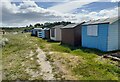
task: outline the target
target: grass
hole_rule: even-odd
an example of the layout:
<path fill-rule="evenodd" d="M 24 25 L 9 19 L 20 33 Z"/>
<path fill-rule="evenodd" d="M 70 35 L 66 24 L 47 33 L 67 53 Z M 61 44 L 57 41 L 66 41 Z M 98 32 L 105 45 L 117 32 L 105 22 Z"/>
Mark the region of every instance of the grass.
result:
<path fill-rule="evenodd" d="M 59 45 L 59 43 L 52 43 L 51 50 L 56 51 L 69 53 L 71 52 L 70 48 L 66 46 L 67 47 Z"/>
<path fill-rule="evenodd" d="M 53 53 L 53 55 L 47 55 L 47 60 L 54 64 L 55 61 L 59 61 L 67 67 L 67 69 L 71 70 L 73 75 L 79 79 L 80 80 L 118 80 L 120 75 L 120 68 L 116 65 L 118 65 L 118 62 L 110 60 L 111 59 L 105 59 L 98 55 L 106 54 L 105 53 L 94 49 L 78 48 L 77 49 L 66 45 L 60 45 L 60 42 L 48 42 L 39 38 L 35 37 L 31 37 L 30 34 L 26 34 L 22 33 L 24 34 L 20 34 L 12 35 L 14 34 L 9 34 L 2 36 L 8 38 L 9 42 L 5 46 L 3 49 L 3 55 L 2 53 L 3 61 L 3 73 L 4 71 L 3 78 L 5 80 L 14 80 L 19 78 L 20 79 L 24 80 L 32 78 L 29 74 L 30 73 L 25 73 L 27 72 L 24 70 L 28 68 L 33 70 L 34 71 L 40 71 L 38 63 L 35 61 L 37 60 L 36 55 L 36 48 L 37 50 L 36 44 L 42 49 L 46 52 L 58 52 L 57 54 Z M 31 50 L 35 53 L 33 57 L 32 55 L 33 60 L 30 59 L 30 57 L 26 58 L 30 53 L 30 49 Z M 39 78 L 33 78 L 34 79 L 41 79 L 41 75 Z M 22 63 L 24 63 L 24 66 L 22 66 Z M 57 74 L 55 75 L 60 75 L 58 74 Z"/>
<path fill-rule="evenodd" d="M 80 50 L 82 49 L 75 49 L 77 50 L 73 50 L 71 53 L 78 56 L 81 56 L 87 59 L 91 59 L 97 57 L 98 57 L 97 54 L 92 53 L 88 52 L 90 53 Z"/>
<path fill-rule="evenodd" d="M 27 58 L 25 57 L 29 56 L 31 49 L 35 54 L 36 49 L 37 49 L 35 45 L 35 44 L 39 44 L 39 40 L 34 37 L 31 37 L 30 34 L 14 34 L 10 33 L 8 34 L 3 36 L 3 37 L 8 38 L 9 41 L 8 44 L 5 45 L 5 47 L 3 47 L 2 52 L 3 68 L 3 80 L 14 80 L 19 79 L 24 80 L 28 80 L 33 77 L 30 76 L 32 75 L 28 75 L 30 74 L 26 72 L 27 67 L 29 69 L 33 69 L 33 71 L 35 70 L 39 71 L 38 68 L 39 67 L 37 61 L 36 63 L 36 58 L 34 55 L 33 60 L 34 58 L 33 62 L 32 60 L 29 59 L 31 58 Z M 24 65 L 24 66 L 22 65 L 23 63 Z"/>
<path fill-rule="evenodd" d="M 117 68 L 118 62 L 113 61 L 109 59 L 105 59 L 100 57 L 99 55 L 106 54 L 106 52 L 102 52 L 98 50 L 94 49 L 79 48 L 77 49 L 70 47 L 66 45 L 60 45 L 59 41 L 58 43 L 49 43 L 47 44 L 51 44 L 50 50 L 53 51 L 61 52 L 61 54 L 58 55 L 62 55 L 62 53 L 67 53 L 70 54 L 70 55 L 67 56 L 69 56 L 72 54 L 73 55 L 81 57 L 86 62 L 78 64 L 77 66 L 75 65 L 74 64 L 73 69 L 69 68 L 70 69 L 71 69 L 75 76 L 76 74 L 80 80 L 118 80 L 120 75 L 120 69 L 118 66 Z M 68 64 L 70 63 L 69 61 Z M 75 59 L 74 61 L 76 61 Z"/>
<path fill-rule="evenodd" d="M 120 69 L 116 66 L 112 64 L 109 63 L 112 61 L 108 60 L 103 61 L 105 60 L 97 61 L 94 60 L 95 56 L 91 57 L 89 56 L 89 59 L 87 56 L 86 62 L 84 63 L 79 64 L 78 66 L 73 69 L 73 72 L 79 76 L 83 75 L 82 76 L 82 79 L 80 76 L 80 79 L 85 80 L 92 80 L 90 79 L 99 80 L 118 80 L 118 77 L 120 73 Z M 88 56 L 87 54 L 86 55 Z M 85 59 L 85 56 L 84 57 Z"/>

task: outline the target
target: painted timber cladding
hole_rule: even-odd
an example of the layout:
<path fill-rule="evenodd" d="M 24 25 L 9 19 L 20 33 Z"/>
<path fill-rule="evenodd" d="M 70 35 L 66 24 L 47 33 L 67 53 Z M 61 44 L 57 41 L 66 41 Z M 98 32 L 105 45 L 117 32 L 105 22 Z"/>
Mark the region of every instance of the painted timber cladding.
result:
<path fill-rule="evenodd" d="M 109 24 L 108 33 L 108 51 L 118 50 L 118 21 L 115 22 L 111 24 Z"/>
<path fill-rule="evenodd" d="M 52 33 L 50 29 L 50 38 L 51 40 L 55 40 L 56 42 L 56 29 L 54 29 L 54 37 L 52 37 L 52 36 L 51 32 Z M 53 28 L 52 27 L 52 29 L 53 29 Z"/>
<path fill-rule="evenodd" d="M 82 28 L 82 45 L 83 47 L 94 48 L 104 51 L 107 51 L 107 43 L 108 39 L 107 41 L 108 37 L 107 39 L 108 35 L 108 28 L 109 24 L 97 24 L 98 26 L 98 36 L 88 36 L 87 33 L 87 25 L 83 25 Z"/>
<path fill-rule="evenodd" d="M 46 30 L 44 31 L 45 35 L 45 39 L 50 39 L 50 30 Z"/>
<path fill-rule="evenodd" d="M 75 43 L 74 41 L 75 46 L 81 46 L 82 41 L 81 40 L 81 26 L 82 28 L 81 24 L 77 26 L 74 30 L 75 38 Z"/>
<path fill-rule="evenodd" d="M 50 39 L 56 41 L 61 41 L 61 29 L 60 28 L 64 26 L 62 25 L 58 25 L 58 26 L 51 28 L 50 33 Z M 52 29 L 54 29 L 54 38 L 52 35 Z"/>
<path fill-rule="evenodd" d="M 33 30 L 31 31 L 33 36 L 38 36 L 38 33 L 36 32 L 41 31 L 42 28 L 34 28 L 35 29 L 31 29 Z"/>
<path fill-rule="evenodd" d="M 61 41 L 61 29 L 60 28 L 56 28 L 55 32 L 56 34 L 55 33 L 56 37 L 56 41 Z"/>
<path fill-rule="evenodd" d="M 70 24 L 62 28 L 61 29 L 61 34 L 62 36 L 61 43 L 64 44 L 70 45 L 75 47 L 80 46 L 81 46 L 81 30 L 82 24 L 85 22 L 78 24 Z"/>
<path fill-rule="evenodd" d="M 45 38 L 45 34 L 44 30 L 40 30 L 42 31 L 38 31 L 38 37 L 41 38 Z"/>
<path fill-rule="evenodd" d="M 118 22 L 118 48 L 120 51 L 120 19 Z"/>
<path fill-rule="evenodd" d="M 34 29 L 32 29 L 32 35 L 36 35 L 36 30 Z"/>
<path fill-rule="evenodd" d="M 70 28 L 72 29 L 68 28 L 70 29 L 62 29 L 61 36 L 62 34 L 62 38 L 61 43 L 64 44 L 68 44 L 74 46 L 75 44 L 74 39 L 75 41 L 74 37 L 75 39 L 74 33 L 74 29 Z"/>

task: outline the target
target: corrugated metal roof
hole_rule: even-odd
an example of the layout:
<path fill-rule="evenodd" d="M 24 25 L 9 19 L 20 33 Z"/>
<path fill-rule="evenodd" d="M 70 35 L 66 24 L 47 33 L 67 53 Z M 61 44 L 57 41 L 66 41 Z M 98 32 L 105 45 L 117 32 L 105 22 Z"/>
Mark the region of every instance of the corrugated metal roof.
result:
<path fill-rule="evenodd" d="M 42 30 L 50 30 L 50 28 L 45 28 Z"/>
<path fill-rule="evenodd" d="M 80 24 L 68 24 L 68 25 L 61 28 L 73 28 L 78 25 Z"/>
<path fill-rule="evenodd" d="M 42 30 L 42 28 L 33 28 L 37 30 Z"/>
<path fill-rule="evenodd" d="M 51 28 L 35 28 L 32 30 L 49 30 Z"/>
<path fill-rule="evenodd" d="M 91 20 L 83 24 L 83 25 L 96 24 L 104 23 L 108 23 L 112 24 L 113 23 L 119 19 L 120 19 L 120 17 L 115 17 L 111 18 L 101 19 L 95 20 Z"/>
<path fill-rule="evenodd" d="M 59 25 L 52 27 L 53 28 L 60 28 L 65 26 L 63 25 Z"/>

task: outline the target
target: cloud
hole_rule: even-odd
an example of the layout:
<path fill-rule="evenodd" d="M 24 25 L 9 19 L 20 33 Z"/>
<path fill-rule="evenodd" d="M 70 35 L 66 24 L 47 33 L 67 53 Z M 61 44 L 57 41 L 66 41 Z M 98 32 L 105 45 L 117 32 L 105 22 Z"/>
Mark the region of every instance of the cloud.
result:
<path fill-rule="evenodd" d="M 30 25 L 28 24 L 33 24 L 37 22 L 43 23 L 46 22 L 62 21 L 72 20 L 73 19 L 74 21 L 74 15 L 70 14 L 64 14 L 54 11 L 48 9 L 44 9 L 40 7 L 38 7 L 34 1 L 26 0 L 28 1 L 24 0 L 22 4 L 21 2 L 19 6 L 14 5 L 16 4 L 11 4 L 9 0 L 6 2 L 2 2 L 3 6 L 2 4 L 2 20 L 3 26 L 23 26 L 27 24 Z"/>
<path fill-rule="evenodd" d="M 120 16 L 120 14 L 118 14 L 118 12 L 120 9 L 120 7 L 114 7 L 116 8 L 109 9 L 105 9 L 98 12 L 90 12 L 86 11 L 83 13 L 76 14 L 76 18 L 77 18 L 76 22 L 79 22 L 85 20 L 85 21 L 98 19 L 105 18 L 117 17 Z"/>
<path fill-rule="evenodd" d="M 67 13 L 77 8 L 81 8 L 82 6 L 87 5 L 93 2 L 116 2 L 120 1 L 120 0 L 75 0 L 71 1 L 61 4 L 50 7 L 49 9 L 53 10 L 64 13 Z"/>
<path fill-rule="evenodd" d="M 99 0 L 75 0 L 73 1 L 72 1 L 58 5 L 51 7 L 48 9 L 55 10 L 56 11 L 65 13 L 70 11 L 74 9 L 82 7 L 82 6 L 93 2 L 98 1 Z"/>
<path fill-rule="evenodd" d="M 119 2 L 120 0 L 109 0 L 112 2 Z"/>
<path fill-rule="evenodd" d="M 2 16 L 2 25 L 5 26 L 23 26 L 31 24 L 40 23 L 50 22 L 59 21 L 67 21 L 76 22 L 78 23 L 83 21 L 86 20 L 96 19 L 101 18 L 106 18 L 116 16 L 118 15 L 118 7 L 117 7 L 110 9 L 105 9 L 98 12 L 90 12 L 85 10 L 81 10 L 83 11 L 82 13 L 74 14 L 64 13 L 60 12 L 50 9 L 45 9 L 40 7 L 33 1 L 27 0 L 23 0 L 23 2 L 19 5 L 11 4 L 10 0 L 6 0 L 5 2 L 2 2 L 2 7 L 0 4 L 0 9 L 2 9 L 2 14 L 1 12 L 0 16 Z M 71 7 L 70 8 L 74 8 L 78 7 L 79 4 L 75 4 L 75 5 L 71 3 L 70 5 L 73 7 Z M 64 6 L 64 7 L 60 9 L 62 10 L 66 10 L 66 11 L 68 10 L 69 11 L 69 7 L 68 8 Z M 62 5 L 68 4 L 66 3 Z M 75 6 L 76 5 L 78 6 Z"/>
<path fill-rule="evenodd" d="M 67 13 L 75 9 L 83 7 L 85 5 L 87 5 L 94 2 L 119 2 L 120 0 L 68 0 L 68 2 L 57 5 L 50 7 L 49 9 L 53 10 L 64 13 Z"/>

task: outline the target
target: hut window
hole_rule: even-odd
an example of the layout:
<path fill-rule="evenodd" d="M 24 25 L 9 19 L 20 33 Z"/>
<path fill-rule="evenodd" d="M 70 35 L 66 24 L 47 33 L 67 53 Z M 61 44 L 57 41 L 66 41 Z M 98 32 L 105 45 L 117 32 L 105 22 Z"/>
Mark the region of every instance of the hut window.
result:
<path fill-rule="evenodd" d="M 88 26 L 87 27 L 87 35 L 92 36 L 98 36 L 98 26 L 96 25 L 90 25 Z"/>
<path fill-rule="evenodd" d="M 53 27 L 51 30 L 51 36 L 54 37 L 55 35 L 55 29 Z"/>

